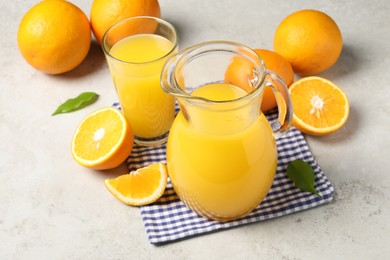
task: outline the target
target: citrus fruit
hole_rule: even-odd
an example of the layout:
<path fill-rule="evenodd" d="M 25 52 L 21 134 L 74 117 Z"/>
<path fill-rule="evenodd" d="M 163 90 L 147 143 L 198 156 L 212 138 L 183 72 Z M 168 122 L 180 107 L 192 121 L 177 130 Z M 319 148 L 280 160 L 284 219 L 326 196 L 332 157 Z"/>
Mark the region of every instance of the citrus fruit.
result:
<path fill-rule="evenodd" d="M 349 102 L 347 97 L 341 89 L 329 80 L 315 76 L 308 77 L 302 78 L 292 84 L 289 89 L 290 95 L 292 102 L 294 114 L 293 119 L 293 123 L 296 128 L 305 133 L 315 135 L 324 135 L 332 133 L 341 128 L 347 121 L 349 113 Z"/>
<path fill-rule="evenodd" d="M 35 68 L 49 74 L 60 74 L 71 70 L 78 66 L 85 58 L 89 51 L 91 40 L 91 31 L 89 21 L 86 15 L 76 6 L 66 1 L 60 0 L 52 0 L 50 1 L 42 1 L 31 8 L 24 16 L 21 21 L 18 29 L 17 38 L 19 50 L 26 61 Z"/>
<path fill-rule="evenodd" d="M 294 73 L 292 68 L 288 61 L 279 54 L 269 50 L 261 49 L 253 49 L 263 60 L 267 69 L 272 70 L 282 78 L 288 87 L 294 80 Z M 251 74 L 251 67 L 250 63 L 243 58 L 239 57 L 235 57 L 232 62 L 227 69 L 225 76 L 225 81 L 234 85 L 239 86 L 243 86 L 248 92 L 250 87 L 246 76 Z M 267 111 L 276 107 L 276 102 L 274 94 L 270 87 L 266 87 L 263 94 L 261 109 L 263 112 Z"/>
<path fill-rule="evenodd" d="M 91 23 L 92 30 L 96 39 L 100 45 L 105 32 L 115 23 L 126 18 L 137 16 L 151 16 L 160 18 L 161 14 L 159 4 L 157 0 L 94 0 L 92 4 L 90 15 Z"/>
<path fill-rule="evenodd" d="M 154 202 L 162 196 L 166 187 L 168 174 L 167 173 L 166 166 L 162 163 L 155 163 L 131 172 L 128 174 L 122 175 L 114 179 L 106 179 L 104 183 L 106 188 L 119 200 L 127 205 L 138 206 L 146 205 Z"/>
<path fill-rule="evenodd" d="M 291 14 L 284 19 L 278 26 L 274 35 L 274 50 L 288 60 L 292 66 L 295 73 L 304 76 L 314 75 L 324 71 L 336 63 L 340 55 L 342 48 L 342 35 L 338 26 L 333 19 L 323 12 L 315 10 L 302 10 Z"/>
<path fill-rule="evenodd" d="M 277 53 L 269 50 L 259 49 L 255 49 L 255 51 L 263 60 L 265 64 L 266 68 L 273 71 L 281 77 L 286 84 L 286 86 L 290 86 L 294 79 L 294 72 L 289 62 Z M 275 95 L 270 87 L 266 87 L 264 90 L 261 108 L 264 112 L 272 109 L 276 107 L 277 103 L 276 102 Z"/>
<path fill-rule="evenodd" d="M 119 110 L 111 107 L 107 107 L 98 110 L 88 115 L 81 121 L 74 134 L 72 142 L 72 155 L 76 162 L 85 167 L 101 170 L 111 169 L 117 166 L 126 160 L 132 150 L 134 139 L 133 131 L 123 115 Z"/>

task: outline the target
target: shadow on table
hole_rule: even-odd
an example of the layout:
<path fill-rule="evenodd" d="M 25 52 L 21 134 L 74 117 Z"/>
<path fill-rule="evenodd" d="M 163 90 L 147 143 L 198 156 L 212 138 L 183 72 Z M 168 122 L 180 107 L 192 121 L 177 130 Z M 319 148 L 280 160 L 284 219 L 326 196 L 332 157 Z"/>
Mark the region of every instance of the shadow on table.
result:
<path fill-rule="evenodd" d="M 334 65 L 327 70 L 320 74 L 320 76 L 331 80 L 332 81 L 336 81 L 340 78 L 342 78 L 350 74 L 353 74 L 358 71 L 362 71 L 362 67 L 364 67 L 367 65 L 363 61 L 363 57 L 358 54 L 364 53 L 364 52 L 355 48 L 358 46 L 352 46 L 348 44 L 344 44 L 342 51 L 338 60 Z"/>
<path fill-rule="evenodd" d="M 68 80 L 75 79 L 91 74 L 100 70 L 105 67 L 106 67 L 106 62 L 104 54 L 102 49 L 100 45 L 94 40 L 91 43 L 90 49 L 86 57 L 82 63 L 79 66 L 72 70 L 66 73 L 58 75 L 55 76 L 61 78 Z"/>
<path fill-rule="evenodd" d="M 316 141 L 317 142 L 329 144 L 339 144 L 345 142 L 349 142 L 349 140 L 352 140 L 356 137 L 354 137 L 357 133 L 361 127 L 359 114 L 357 112 L 356 108 L 355 108 L 352 103 L 350 109 L 349 117 L 347 121 L 343 127 L 337 131 L 328 135 L 322 136 L 311 136 L 310 139 L 315 139 Z M 305 137 L 307 137 L 306 133 L 305 135 L 304 133 Z"/>

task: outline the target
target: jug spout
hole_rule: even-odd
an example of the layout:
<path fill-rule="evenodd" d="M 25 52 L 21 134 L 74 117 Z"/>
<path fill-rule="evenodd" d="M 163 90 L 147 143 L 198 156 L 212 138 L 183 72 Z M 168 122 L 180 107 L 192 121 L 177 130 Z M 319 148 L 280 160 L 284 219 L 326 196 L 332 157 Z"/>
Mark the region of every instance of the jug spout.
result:
<path fill-rule="evenodd" d="M 164 91 L 177 97 L 189 96 L 194 90 L 204 85 L 212 83 L 229 83 L 225 74 L 228 72 L 229 66 L 236 58 L 241 58 L 248 62 L 246 68 L 250 70 L 249 75 L 245 72 L 243 76 L 245 77 L 243 84 L 231 83 L 245 90 L 249 93 L 257 90 L 261 87 L 266 75 L 265 67 L 263 61 L 249 48 L 243 45 L 236 43 L 224 41 L 212 41 L 198 44 L 183 50 L 172 56 L 167 60 L 162 70 L 161 79 L 161 86 Z"/>
<path fill-rule="evenodd" d="M 178 54 L 176 54 L 167 59 L 163 67 L 160 80 L 160 84 L 164 92 L 173 96 L 178 97 L 182 96 L 185 93 L 182 93 L 178 80 L 175 76 L 175 71 L 177 64 L 178 61 L 182 55 Z"/>

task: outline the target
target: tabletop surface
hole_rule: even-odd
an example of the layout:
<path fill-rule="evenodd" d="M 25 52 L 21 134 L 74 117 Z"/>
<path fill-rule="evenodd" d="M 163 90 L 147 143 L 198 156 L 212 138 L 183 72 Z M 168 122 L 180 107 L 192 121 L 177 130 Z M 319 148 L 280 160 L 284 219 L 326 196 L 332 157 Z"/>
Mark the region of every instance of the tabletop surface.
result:
<path fill-rule="evenodd" d="M 70 151 L 70 143 L 74 130 L 83 117 L 99 108 L 112 105 L 117 99 L 112 80 L 101 47 L 94 41 L 86 59 L 77 69 L 61 75 L 50 76 L 37 71 L 25 62 L 18 50 L 16 40 L 18 25 L 25 12 L 39 1 L 25 0 L 1 2 L 0 19 L 2 25 L 0 82 L 2 92 L 0 99 L 0 259 L 218 259 L 222 258 L 259 259 L 385 259 L 390 257 L 390 163 L 389 156 L 390 68 L 390 6 L 387 0 L 323 1 L 252 0 L 238 1 L 231 0 L 219 1 L 191 0 L 184 1 L 160 0 L 162 16 L 176 27 L 180 36 L 180 48 L 210 40 L 227 40 L 239 42 L 254 48 L 272 49 L 274 32 L 278 24 L 290 13 L 303 9 L 315 9 L 325 12 L 336 21 L 342 32 L 344 43 L 340 58 L 334 66 L 320 75 L 339 85 L 349 97 L 351 110 L 348 122 L 339 132 L 323 137 L 305 136 L 313 155 L 335 188 L 336 193 L 333 201 L 315 208 L 267 221 L 200 236 L 161 246 L 151 245 L 147 239 L 139 209 L 121 204 L 104 188 L 103 181 L 128 172 L 125 165 L 106 171 L 96 171 L 84 168 L 73 161 Z M 85 91 L 92 91 L 101 95 L 96 103 L 77 112 L 55 116 L 50 115 L 60 103 Z M 89 16 L 92 0 L 71 0 Z"/>

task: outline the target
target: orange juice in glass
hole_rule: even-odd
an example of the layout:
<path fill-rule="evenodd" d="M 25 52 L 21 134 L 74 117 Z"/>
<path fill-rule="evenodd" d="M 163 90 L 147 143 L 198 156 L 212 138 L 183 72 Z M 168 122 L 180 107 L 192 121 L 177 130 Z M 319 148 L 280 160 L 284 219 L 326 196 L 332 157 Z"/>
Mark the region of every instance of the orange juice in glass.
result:
<path fill-rule="evenodd" d="M 123 112 L 133 129 L 135 136 L 135 142 L 139 144 L 148 146 L 161 144 L 165 142 L 175 114 L 174 105 L 174 98 L 161 90 L 160 83 L 160 77 L 162 68 L 167 58 L 171 55 L 177 52 L 177 35 L 173 26 L 167 22 L 158 18 L 152 17 L 133 17 L 121 21 L 111 27 L 105 34 L 102 41 L 102 44 L 121 106 Z"/>

